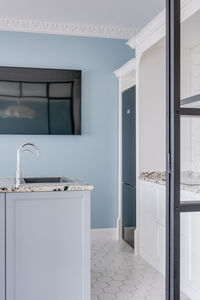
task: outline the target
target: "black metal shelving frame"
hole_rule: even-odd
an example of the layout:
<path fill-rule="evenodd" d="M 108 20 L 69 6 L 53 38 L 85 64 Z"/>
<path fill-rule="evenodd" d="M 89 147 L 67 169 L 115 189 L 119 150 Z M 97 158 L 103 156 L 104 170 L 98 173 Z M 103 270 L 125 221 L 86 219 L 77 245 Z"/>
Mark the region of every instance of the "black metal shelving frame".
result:
<path fill-rule="evenodd" d="M 180 140 L 181 130 L 180 125 L 182 116 L 193 116 L 200 117 L 200 109 L 196 108 L 182 107 L 183 104 L 188 104 L 200 100 L 200 95 L 193 96 L 186 99 L 181 100 L 180 94 L 181 78 L 181 66 L 180 62 L 181 52 L 181 7 L 180 0 L 166 0 L 167 40 L 167 101 L 167 156 L 166 160 L 167 170 L 166 215 L 166 242 L 166 300 L 180 300 L 180 219 L 181 213 L 192 212 L 200 212 L 200 201 L 181 201 L 180 196 L 180 167 Z"/>

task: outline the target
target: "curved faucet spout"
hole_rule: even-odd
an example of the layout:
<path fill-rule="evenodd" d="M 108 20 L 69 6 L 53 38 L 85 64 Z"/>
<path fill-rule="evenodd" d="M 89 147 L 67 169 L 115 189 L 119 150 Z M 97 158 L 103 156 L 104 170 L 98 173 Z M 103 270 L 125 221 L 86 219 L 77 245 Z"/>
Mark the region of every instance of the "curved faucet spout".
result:
<path fill-rule="evenodd" d="M 38 158 L 39 158 L 40 154 L 39 148 L 33 143 L 25 143 L 23 144 L 22 144 L 18 147 L 17 152 L 17 160 L 16 177 L 16 188 L 19 188 L 19 186 L 22 180 L 21 171 L 20 169 L 21 157 L 22 152 L 26 152 L 24 151 L 31 152 L 33 154 L 34 154 L 33 151 L 25 147 L 30 146 L 34 148 Z"/>
<path fill-rule="evenodd" d="M 24 149 L 27 145 L 28 146 L 32 146 L 35 150 L 38 157 L 40 157 L 40 152 L 38 146 L 33 143 L 28 142 L 28 143 L 21 144 L 18 149 L 21 153 L 24 151 L 29 151 L 33 153 L 33 151 L 28 149 Z M 25 150 L 21 151 L 23 149 Z"/>

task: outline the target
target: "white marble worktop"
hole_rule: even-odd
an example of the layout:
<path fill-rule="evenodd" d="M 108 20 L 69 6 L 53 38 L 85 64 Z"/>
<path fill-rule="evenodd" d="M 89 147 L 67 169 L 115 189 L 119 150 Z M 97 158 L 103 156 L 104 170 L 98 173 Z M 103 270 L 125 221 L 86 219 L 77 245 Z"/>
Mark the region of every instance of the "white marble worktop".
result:
<path fill-rule="evenodd" d="M 22 192 L 43 192 L 64 191 L 90 191 L 94 189 L 94 187 L 93 186 L 78 180 L 67 177 L 71 180 L 71 182 L 53 183 L 34 183 L 28 184 L 30 183 L 24 183 L 20 184 L 19 188 L 16 188 L 15 183 L 15 178 L 1 178 L 0 176 L 0 193 Z"/>
<path fill-rule="evenodd" d="M 186 172 L 182 172 L 181 177 L 187 184 L 181 184 L 181 190 L 190 191 L 196 193 L 200 193 L 200 178 L 200 174 L 195 173 L 190 171 Z M 164 172 L 160 172 L 157 171 L 153 172 L 141 172 L 139 178 L 142 180 L 150 182 L 161 185 L 166 185 L 166 173 Z M 188 184 L 194 180 L 199 181 L 199 184 L 193 185 L 195 184 Z"/>
<path fill-rule="evenodd" d="M 165 172 L 158 172 L 154 171 L 156 172 L 142 172 L 140 173 L 140 177 L 138 177 L 142 180 L 146 181 L 151 182 L 162 185 L 166 185 L 166 176 Z"/>

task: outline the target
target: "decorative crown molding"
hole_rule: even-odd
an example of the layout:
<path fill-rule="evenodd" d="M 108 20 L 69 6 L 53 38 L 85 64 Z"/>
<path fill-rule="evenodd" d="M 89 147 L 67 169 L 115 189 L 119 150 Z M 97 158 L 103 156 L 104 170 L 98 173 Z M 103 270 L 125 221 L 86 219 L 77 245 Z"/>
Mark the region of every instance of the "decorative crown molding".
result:
<path fill-rule="evenodd" d="M 148 38 L 157 33 L 157 38 L 158 40 L 165 36 L 166 32 L 166 9 L 164 9 L 152 20 L 136 35 L 128 40 L 127 45 L 128 45 L 133 49 L 138 48 L 136 47 L 140 46 L 148 40 Z M 181 6 L 182 22 L 184 21 L 197 11 L 200 7 L 200 1 L 198 0 L 182 0 L 181 2 Z M 151 45 L 152 40 L 149 44 L 150 47 Z M 155 40 L 153 43 L 156 42 Z"/>
<path fill-rule="evenodd" d="M 125 76 L 131 72 L 135 70 L 136 70 L 136 59 L 134 58 L 130 60 L 125 64 L 121 67 L 114 71 L 115 76 L 118 78 L 124 77 Z"/>
<path fill-rule="evenodd" d="M 126 45 L 128 45 L 133 49 L 134 49 L 144 41 L 161 27 L 164 26 L 165 22 L 165 16 L 166 12 L 164 8 L 152 21 L 151 21 L 134 37 L 130 38 Z"/>
<path fill-rule="evenodd" d="M 94 37 L 107 38 L 124 39 L 128 39 L 133 36 L 137 34 L 139 30 L 135 28 L 117 27 L 97 25 L 81 25 L 62 23 L 58 23 L 38 21 L 26 20 L 8 19 L 4 19 L 0 18 L 0 30 L 13 31 L 27 32 L 38 33 L 52 34 L 65 35 L 77 36 Z"/>

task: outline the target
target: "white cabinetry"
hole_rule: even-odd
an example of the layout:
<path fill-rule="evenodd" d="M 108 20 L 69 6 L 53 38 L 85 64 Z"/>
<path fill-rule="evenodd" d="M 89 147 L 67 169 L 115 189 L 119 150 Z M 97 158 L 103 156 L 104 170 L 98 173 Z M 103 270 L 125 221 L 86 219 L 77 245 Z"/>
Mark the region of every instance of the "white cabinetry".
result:
<path fill-rule="evenodd" d="M 156 224 L 156 189 L 153 189 L 151 183 L 147 184 L 142 182 L 140 182 L 140 235 L 140 254 L 148 261 L 154 266 L 156 266 L 157 254 L 157 245 L 156 241 L 157 237 Z"/>
<path fill-rule="evenodd" d="M 165 192 L 162 186 L 160 186 L 160 190 L 154 183 L 147 182 L 140 180 L 140 212 L 139 216 L 140 218 L 139 237 L 140 249 L 139 251 L 141 256 L 142 256 L 152 265 L 156 268 L 164 275 L 165 269 L 165 230 L 164 226 L 165 222 Z"/>
<path fill-rule="evenodd" d="M 78 192 L 54 192 L 14 193 L 6 194 L 6 300 L 42 300 L 46 299 L 51 300 L 86 300 L 90 299 L 90 193 L 86 191 Z"/>
<path fill-rule="evenodd" d="M 139 234 L 139 254 L 154 267 L 164 275 L 165 273 L 165 240 L 166 232 L 165 228 L 166 212 L 166 198 L 165 194 L 166 190 L 164 186 L 146 181 L 140 180 L 140 185 L 139 214 L 140 221 Z M 200 239 L 199 235 L 200 229 L 200 212 L 193 212 L 191 213 L 182 213 L 181 216 L 181 289 L 191 300 L 200 300 Z M 200 194 L 196 194 L 192 192 L 181 190 L 181 200 L 183 201 L 200 200 Z"/>
<path fill-rule="evenodd" d="M 200 228 L 200 212 L 191 212 L 189 213 L 182 213 L 181 216 L 181 287 L 184 292 L 193 300 L 200 300 L 200 234 L 199 236 Z M 200 194 L 196 194 L 192 192 L 186 191 L 182 191 L 181 195 L 182 201 L 191 201 L 191 200 L 195 201 L 200 200 Z"/>

